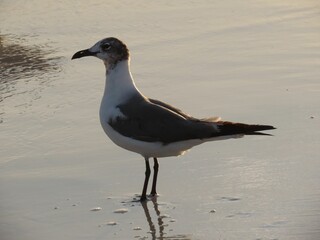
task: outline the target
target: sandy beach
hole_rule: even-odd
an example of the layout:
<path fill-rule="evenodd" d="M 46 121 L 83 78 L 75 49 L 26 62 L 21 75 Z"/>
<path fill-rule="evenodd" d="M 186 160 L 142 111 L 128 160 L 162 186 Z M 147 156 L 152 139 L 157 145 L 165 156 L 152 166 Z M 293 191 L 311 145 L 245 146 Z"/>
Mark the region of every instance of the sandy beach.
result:
<path fill-rule="evenodd" d="M 296 0 L 194 1 L 75 1 L 3 0 L 0 4 L 0 234 L 0 240 L 161 239 L 198 240 L 217 239 L 276 240 L 291 239 L 316 240 L 320 238 L 320 150 L 320 27 L 319 2 L 315 0 L 301 1 Z M 158 197 L 144 204 L 132 201 L 141 193 L 145 169 L 143 157 L 119 148 L 110 141 L 101 129 L 98 112 L 104 86 L 104 66 L 98 59 L 90 58 L 71 61 L 71 56 L 76 52 L 91 46 L 100 39 L 113 36 L 123 40 L 130 48 L 132 73 L 138 87 L 145 95 L 171 104 L 196 117 L 220 116 L 224 120 L 275 125 L 274 136 L 250 136 L 239 139 L 206 143 L 196 147 L 183 156 L 160 159 L 160 169 L 158 183 Z"/>

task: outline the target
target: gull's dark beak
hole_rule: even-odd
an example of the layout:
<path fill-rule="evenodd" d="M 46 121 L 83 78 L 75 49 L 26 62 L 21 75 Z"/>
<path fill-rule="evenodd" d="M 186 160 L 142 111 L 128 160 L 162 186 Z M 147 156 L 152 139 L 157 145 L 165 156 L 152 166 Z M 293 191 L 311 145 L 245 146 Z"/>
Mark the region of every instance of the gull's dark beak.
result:
<path fill-rule="evenodd" d="M 77 52 L 73 55 L 71 59 L 75 59 L 84 57 L 89 56 L 94 56 L 97 54 L 94 52 L 92 52 L 88 49 L 84 49 L 86 50 L 82 50 Z"/>

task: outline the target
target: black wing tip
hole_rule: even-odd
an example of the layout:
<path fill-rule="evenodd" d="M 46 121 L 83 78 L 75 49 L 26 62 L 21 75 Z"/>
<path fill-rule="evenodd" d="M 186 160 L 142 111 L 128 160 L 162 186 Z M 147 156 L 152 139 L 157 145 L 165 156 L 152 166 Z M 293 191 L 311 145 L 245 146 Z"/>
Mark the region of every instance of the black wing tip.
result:
<path fill-rule="evenodd" d="M 269 125 L 248 124 L 228 122 L 220 121 L 218 126 L 221 135 L 231 135 L 235 134 L 254 135 L 259 135 L 274 136 L 271 134 L 269 134 L 261 132 L 262 131 L 272 130 L 277 129 L 273 126 Z"/>
<path fill-rule="evenodd" d="M 267 128 L 269 129 L 267 130 L 270 130 L 277 129 L 277 128 L 271 125 L 261 125 L 264 126 Z"/>
<path fill-rule="evenodd" d="M 248 132 L 250 133 L 245 133 L 245 135 L 253 135 L 268 136 L 273 136 L 275 135 L 261 132 Z"/>
<path fill-rule="evenodd" d="M 263 127 L 263 129 L 262 130 L 258 130 L 250 133 L 251 132 L 244 134 L 247 135 L 258 135 L 269 136 L 273 136 L 275 135 L 261 132 L 259 131 L 273 130 L 277 129 L 276 127 L 269 125 L 257 125 Z"/>
<path fill-rule="evenodd" d="M 276 128 L 274 126 L 270 125 L 250 125 L 249 123 L 247 130 L 249 131 L 243 133 L 246 135 L 257 135 L 270 136 L 274 136 L 274 135 L 267 133 L 260 132 L 262 131 L 275 130 Z"/>
<path fill-rule="evenodd" d="M 262 128 L 254 131 L 262 131 L 269 130 L 273 130 L 278 129 L 271 125 L 254 125 L 258 128 Z"/>

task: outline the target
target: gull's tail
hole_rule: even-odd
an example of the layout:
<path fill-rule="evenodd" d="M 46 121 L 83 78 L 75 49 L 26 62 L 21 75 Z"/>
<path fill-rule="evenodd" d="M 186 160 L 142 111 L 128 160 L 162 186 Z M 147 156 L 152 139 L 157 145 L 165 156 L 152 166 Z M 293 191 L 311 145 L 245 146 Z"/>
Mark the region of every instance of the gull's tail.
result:
<path fill-rule="evenodd" d="M 233 135 L 241 134 L 246 135 L 272 135 L 270 134 L 262 133 L 259 131 L 271 130 L 276 129 L 276 128 L 270 125 L 263 125 L 249 124 L 237 123 L 225 121 L 218 121 L 216 123 L 219 130 L 219 134 L 220 136 Z"/>

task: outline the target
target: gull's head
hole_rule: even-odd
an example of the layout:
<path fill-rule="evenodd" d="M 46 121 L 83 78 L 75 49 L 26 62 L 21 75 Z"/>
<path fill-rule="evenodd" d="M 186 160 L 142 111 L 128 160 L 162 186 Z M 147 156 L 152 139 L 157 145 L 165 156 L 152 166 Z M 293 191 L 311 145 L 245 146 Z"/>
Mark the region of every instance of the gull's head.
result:
<path fill-rule="evenodd" d="M 79 51 L 75 53 L 72 57 L 72 59 L 82 58 L 83 57 L 90 56 L 94 56 L 104 61 L 105 65 L 108 66 L 115 66 L 118 62 L 129 59 L 129 52 L 127 47 L 123 42 L 116 38 L 112 37 L 108 38 L 106 38 L 98 42 L 91 47 L 91 48 Z"/>

